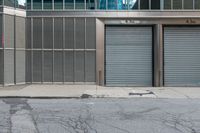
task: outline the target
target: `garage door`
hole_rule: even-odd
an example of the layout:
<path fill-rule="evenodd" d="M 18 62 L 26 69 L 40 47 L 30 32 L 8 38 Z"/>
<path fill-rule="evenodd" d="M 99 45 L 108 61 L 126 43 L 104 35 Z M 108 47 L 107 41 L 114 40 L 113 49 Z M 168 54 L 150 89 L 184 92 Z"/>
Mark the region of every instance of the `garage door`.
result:
<path fill-rule="evenodd" d="M 107 86 L 152 86 L 152 27 L 133 27 L 129 26 L 125 27 L 121 26 L 122 27 L 116 26 L 107 26 L 106 29 L 106 34 L 105 61 L 105 80 Z"/>
<path fill-rule="evenodd" d="M 164 82 L 165 86 L 200 86 L 200 27 L 165 27 L 164 30 Z"/>

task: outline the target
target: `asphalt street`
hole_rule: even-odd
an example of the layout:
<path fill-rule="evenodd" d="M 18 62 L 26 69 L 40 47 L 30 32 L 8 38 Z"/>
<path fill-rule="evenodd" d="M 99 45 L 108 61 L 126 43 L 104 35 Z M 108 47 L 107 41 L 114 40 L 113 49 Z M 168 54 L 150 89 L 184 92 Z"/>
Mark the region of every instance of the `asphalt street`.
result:
<path fill-rule="evenodd" d="M 38 99 L 6 98 L 4 99 L 0 99 L 0 133 L 200 133 L 200 99 L 158 99 L 150 98 L 114 99 L 107 98 L 101 99 Z"/>

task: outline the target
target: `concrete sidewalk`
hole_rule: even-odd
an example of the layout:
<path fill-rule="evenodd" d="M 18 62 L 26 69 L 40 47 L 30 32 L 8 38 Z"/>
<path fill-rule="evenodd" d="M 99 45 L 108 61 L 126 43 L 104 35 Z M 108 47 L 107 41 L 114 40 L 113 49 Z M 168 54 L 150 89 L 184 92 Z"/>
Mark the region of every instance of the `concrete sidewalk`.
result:
<path fill-rule="evenodd" d="M 120 98 L 130 98 L 139 97 L 160 98 L 200 98 L 200 87 L 147 87 L 104 87 L 93 85 L 44 85 L 46 84 L 39 85 L 35 84 L 33 85 L 20 85 L 14 86 L 0 87 L 0 97 L 25 97 L 46 98 L 70 98 L 97 97 L 101 98 L 105 97 Z"/>

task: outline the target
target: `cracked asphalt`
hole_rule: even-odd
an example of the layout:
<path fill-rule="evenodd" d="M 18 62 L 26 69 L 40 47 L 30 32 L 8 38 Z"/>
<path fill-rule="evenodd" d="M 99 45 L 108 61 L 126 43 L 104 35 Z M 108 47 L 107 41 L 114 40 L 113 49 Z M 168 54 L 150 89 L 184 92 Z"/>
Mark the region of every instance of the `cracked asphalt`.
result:
<path fill-rule="evenodd" d="M 38 99 L 13 98 L 2 98 L 0 101 L 0 133 L 200 133 L 200 99 L 156 99 L 144 98 L 122 99 L 111 99 L 107 98 L 101 99 Z"/>

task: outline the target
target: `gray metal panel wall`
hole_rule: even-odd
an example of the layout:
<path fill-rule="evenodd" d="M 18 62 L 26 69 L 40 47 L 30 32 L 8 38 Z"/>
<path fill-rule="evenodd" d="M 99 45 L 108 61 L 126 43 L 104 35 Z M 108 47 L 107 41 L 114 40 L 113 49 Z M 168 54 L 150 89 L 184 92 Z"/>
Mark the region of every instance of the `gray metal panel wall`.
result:
<path fill-rule="evenodd" d="M 86 21 L 86 48 L 89 49 L 95 49 L 96 47 L 96 36 L 95 38 L 96 34 L 96 27 L 95 29 L 96 25 L 96 20 L 93 18 L 87 18 Z"/>
<path fill-rule="evenodd" d="M 30 56 L 31 61 L 29 61 L 29 57 L 27 57 L 27 69 L 28 73 L 31 69 L 32 76 L 25 76 L 28 78 L 27 81 L 36 82 L 95 82 L 96 58 L 96 49 L 95 51 L 96 39 L 95 33 L 96 31 L 95 18 L 65 18 L 57 17 L 53 18 L 49 17 L 39 18 L 34 17 L 28 22 L 27 27 L 31 30 L 26 30 L 33 34 L 27 37 L 33 42 L 33 48 L 31 49 L 27 47 L 27 52 Z M 38 32 L 42 32 L 37 35 Z"/>
<path fill-rule="evenodd" d="M 164 30 L 164 85 L 167 86 L 200 86 L 200 34 L 200 27 L 165 27 Z"/>
<path fill-rule="evenodd" d="M 61 51 L 55 51 L 54 54 L 54 82 L 63 82 L 63 77 L 64 76 L 63 69 L 63 52 Z"/>
<path fill-rule="evenodd" d="M 26 18 L 26 48 L 29 49 L 31 48 L 31 34 L 32 36 L 31 31 L 31 18 Z"/>
<path fill-rule="evenodd" d="M 33 37 L 33 48 L 40 48 L 41 50 L 42 46 L 42 18 L 34 18 L 33 21 L 33 33 L 32 31 Z"/>
<path fill-rule="evenodd" d="M 0 84 L 4 84 L 4 54 L 3 49 L 0 49 Z M 2 38 L 3 32 L 2 34 L 3 30 L 3 18 L 2 20 L 3 16 L 2 18 L 3 15 L 0 15 L 0 48 L 2 48 Z"/>
<path fill-rule="evenodd" d="M 108 26 L 106 28 L 106 63 L 105 61 L 106 68 L 106 74 L 105 72 L 106 80 L 106 85 L 111 86 L 152 86 L 152 27 L 134 27 L 128 26 L 126 27 Z"/>
<path fill-rule="evenodd" d="M 5 42 L 4 47 L 7 48 L 14 48 L 14 16 L 7 15 L 3 15 L 5 16 L 4 19 L 5 17 L 4 23 L 5 21 L 4 26 L 5 26 L 4 29 L 4 40 Z"/>
<path fill-rule="evenodd" d="M 73 49 L 74 47 L 74 18 L 65 18 L 65 49 Z"/>
<path fill-rule="evenodd" d="M 194 6 L 193 0 L 184 0 L 184 9 L 193 9 L 193 4 Z"/>
<path fill-rule="evenodd" d="M 75 40 L 76 44 L 75 42 L 75 49 L 84 49 L 85 47 L 85 19 L 83 18 L 76 18 L 75 21 L 76 22 L 75 25 L 76 23 L 75 28 L 75 32 L 76 30 L 75 35 L 76 35 L 75 38 L 76 42 Z"/>
<path fill-rule="evenodd" d="M 16 39 L 15 44 L 16 42 L 16 48 L 25 48 L 25 18 L 19 17 L 15 17 L 15 29 L 16 27 L 15 33 L 16 31 L 15 35 Z"/>
<path fill-rule="evenodd" d="M 29 50 L 26 51 L 26 57 L 25 55 L 26 59 L 26 82 L 30 82 L 28 83 L 32 82 L 32 65 L 31 67 L 32 62 L 31 64 L 32 61 L 31 56 L 32 58 L 31 53 L 31 51 Z"/>
<path fill-rule="evenodd" d="M 195 9 L 200 9 L 200 0 L 195 0 Z"/>
<path fill-rule="evenodd" d="M 2 15 L 0 15 L 0 48 L 2 48 L 2 37 L 3 33 L 2 35 L 3 31 L 3 22 Z"/>
<path fill-rule="evenodd" d="M 182 0 L 173 0 L 173 9 L 182 9 Z"/>
<path fill-rule="evenodd" d="M 16 83 L 25 83 L 25 75 L 26 71 L 25 68 L 26 64 L 25 61 L 26 63 L 25 54 L 26 54 L 25 51 L 25 46 L 26 48 L 25 41 L 26 41 L 25 36 L 26 38 L 25 31 L 26 31 L 25 28 L 26 27 L 25 22 L 26 21 L 25 18 L 21 17 L 17 17 L 16 15 L 15 20 L 15 43 L 16 47 L 15 45 L 16 50 L 15 55 L 16 56 L 15 59 L 15 77 Z"/>
<path fill-rule="evenodd" d="M 95 82 L 96 80 L 96 75 L 95 77 L 96 73 L 95 75 L 96 69 L 95 70 L 96 66 L 96 55 L 95 51 L 86 51 L 85 54 L 85 81 L 88 82 Z"/>
<path fill-rule="evenodd" d="M 25 81 L 25 71 L 26 73 L 25 68 L 25 50 L 16 50 L 16 59 L 15 57 L 16 61 L 15 60 L 16 64 L 16 71 L 15 69 L 16 75 L 16 83 L 24 83 Z"/>
<path fill-rule="evenodd" d="M 75 82 L 84 82 L 85 75 L 84 74 L 84 69 L 85 71 L 84 66 L 84 52 L 80 51 L 82 52 L 79 51 L 76 51 L 75 54 L 75 62 L 74 60 L 75 66 L 74 65 L 75 69 L 74 71 L 75 73 Z"/>
<path fill-rule="evenodd" d="M 25 83 L 25 65 L 26 67 L 25 60 L 25 26 L 26 28 L 25 22 L 25 18 L 21 17 L 8 15 L 4 15 L 4 39 L 4 46 L 5 50 L 4 55 L 4 79 L 4 84 L 13 84 L 21 82 Z M 2 35 L 1 33 L 1 37 L 2 39 Z"/>
<path fill-rule="evenodd" d="M 14 71 L 14 50 L 4 50 L 4 83 L 7 84 L 14 84 L 14 74 L 15 76 Z"/>
<path fill-rule="evenodd" d="M 4 55 L 3 50 L 0 50 L 0 84 L 4 84 Z"/>
<path fill-rule="evenodd" d="M 33 77 L 32 82 L 41 82 L 42 80 L 42 52 L 40 51 L 33 51 L 33 58 L 32 56 L 33 60 L 33 65 L 32 68 L 33 66 L 32 72 L 33 70 Z"/>
<path fill-rule="evenodd" d="M 64 72 L 65 76 L 65 82 L 74 82 L 74 52 L 72 51 L 66 51 L 65 53 L 65 57 L 64 64 L 65 62 L 64 67 L 65 65 L 64 69 L 65 73 Z"/>
<path fill-rule="evenodd" d="M 63 47 L 63 18 L 54 18 L 54 49 L 62 49 Z"/>
<path fill-rule="evenodd" d="M 44 73 L 43 78 L 43 82 L 52 82 L 53 80 L 53 52 L 51 51 L 44 51 L 44 59 L 43 72 L 44 70 L 43 75 Z"/>
<path fill-rule="evenodd" d="M 53 47 L 53 18 L 44 18 L 44 25 L 43 26 L 44 32 L 43 37 L 44 35 L 44 47 L 43 45 L 44 49 L 52 49 Z"/>
<path fill-rule="evenodd" d="M 171 9 L 172 1 L 170 0 L 164 0 L 164 9 Z"/>

